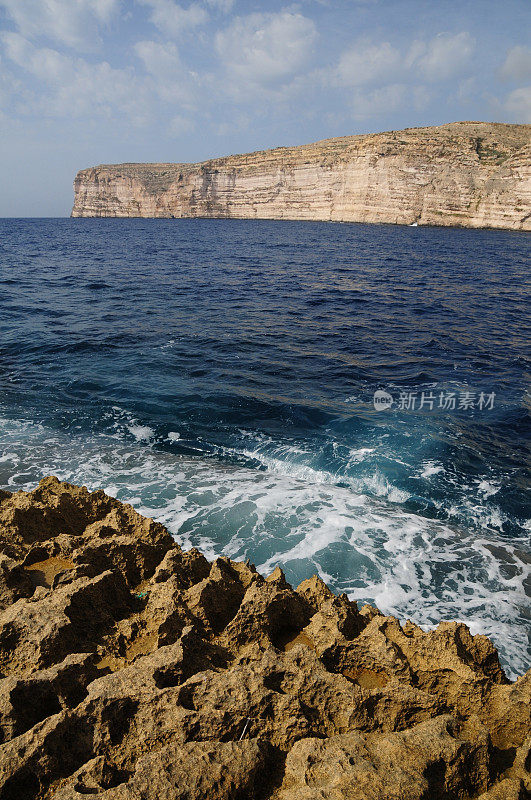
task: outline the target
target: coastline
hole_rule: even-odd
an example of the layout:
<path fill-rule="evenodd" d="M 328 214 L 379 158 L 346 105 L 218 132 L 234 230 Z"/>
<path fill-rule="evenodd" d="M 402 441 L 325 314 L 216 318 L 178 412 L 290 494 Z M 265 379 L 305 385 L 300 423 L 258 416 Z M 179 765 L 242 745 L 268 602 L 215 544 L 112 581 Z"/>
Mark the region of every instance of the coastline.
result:
<path fill-rule="evenodd" d="M 458 122 L 444 125 L 330 139 L 310 144 L 229 156 L 196 163 L 141 163 L 103 164 L 78 171 L 74 184 L 75 197 L 71 217 L 269 219 L 273 220 L 357 222 L 525 230 L 531 230 L 527 201 L 530 195 L 529 125 L 474 122 Z"/>
<path fill-rule="evenodd" d="M 49 477 L 32 492 L 0 493 L 0 535 L 2 539 L 2 613 L 0 624 L 3 741 L 0 753 L 1 797 L 67 799 L 75 792 L 109 798 L 177 796 L 226 800 L 235 797 L 293 800 L 322 797 L 368 800 L 377 796 L 399 798 L 521 798 L 531 787 L 529 770 L 531 671 L 511 684 L 501 669 L 495 649 L 485 636 L 471 636 L 465 625 L 443 621 L 433 632 L 383 615 L 370 605 L 360 609 L 344 595 L 334 596 L 317 576 L 292 589 L 278 568 L 265 579 L 250 564 L 221 558 L 210 564 L 196 549 L 183 553 L 165 528 L 100 491 L 92 493 Z"/>

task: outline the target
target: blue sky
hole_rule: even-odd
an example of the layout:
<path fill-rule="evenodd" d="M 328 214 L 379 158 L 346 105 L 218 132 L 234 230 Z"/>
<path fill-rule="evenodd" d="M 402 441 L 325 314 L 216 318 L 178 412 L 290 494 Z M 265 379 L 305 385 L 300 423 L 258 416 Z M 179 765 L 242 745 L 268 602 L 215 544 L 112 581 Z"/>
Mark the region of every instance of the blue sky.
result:
<path fill-rule="evenodd" d="M 77 170 L 94 164 L 130 161 L 197 161 L 220 155 L 291 144 L 300 144 L 328 137 L 464 120 L 531 122 L 531 52 L 528 35 L 531 28 L 531 4 L 526 0 L 308 0 L 295 3 L 221 0 L 0 0 L 0 154 L 2 178 L 0 216 L 63 216 L 69 214 L 72 202 L 72 181 Z"/>

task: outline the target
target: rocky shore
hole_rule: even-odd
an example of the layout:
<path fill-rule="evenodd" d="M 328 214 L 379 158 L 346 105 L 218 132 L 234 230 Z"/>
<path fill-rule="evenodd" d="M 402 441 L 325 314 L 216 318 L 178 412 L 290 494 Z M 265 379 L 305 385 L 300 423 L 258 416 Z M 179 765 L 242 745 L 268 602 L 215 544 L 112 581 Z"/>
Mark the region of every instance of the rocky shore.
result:
<path fill-rule="evenodd" d="M 502 228 L 531 231 L 531 125 L 472 122 L 459 122 L 444 125 L 330 139 L 308 145 L 287 147 L 219 158 L 199 163 L 167 163 L 102 165 L 81 170 L 75 178 L 72 217 L 151 217 L 178 218 L 191 217 L 312 220 Z"/>
<path fill-rule="evenodd" d="M 210 564 L 196 549 L 183 553 L 163 526 L 100 491 L 92 493 L 49 477 L 32 492 L 0 493 L 0 800 L 71 800 L 78 797 L 156 800 L 518 800 L 531 796 L 531 672 L 512 683 L 506 679 L 491 641 L 454 622 L 443 622 L 430 633 L 334 594 L 315 576 L 292 590 L 279 569 L 265 579 L 251 565 L 220 558 Z"/>

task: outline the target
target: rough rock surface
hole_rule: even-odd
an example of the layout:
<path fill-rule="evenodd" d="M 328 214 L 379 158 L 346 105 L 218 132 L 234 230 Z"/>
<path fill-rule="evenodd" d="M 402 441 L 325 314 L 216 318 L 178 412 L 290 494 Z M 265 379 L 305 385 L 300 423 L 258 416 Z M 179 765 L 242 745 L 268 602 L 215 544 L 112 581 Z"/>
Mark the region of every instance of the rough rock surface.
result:
<path fill-rule="evenodd" d="M 71 800 L 78 797 L 124 800 L 384 800 L 524 800 L 531 792 L 531 672 L 512 684 L 506 679 L 492 644 L 483 636 L 472 636 L 464 625 L 446 621 L 430 632 L 383 615 L 369 605 L 360 609 L 345 596 L 334 596 L 316 576 L 291 589 L 278 567 L 266 580 L 250 565 L 221 558 L 211 564 L 197 551 L 182 552 L 165 528 L 99 491 L 92 493 L 49 477 L 30 493 L 0 493 L 0 800 Z"/>
<path fill-rule="evenodd" d="M 331 139 L 309 145 L 288 147 L 216 159 L 196 164 L 135 164 L 103 165 L 79 171 L 75 180 L 74 217 L 215 217 L 345 221 L 485 227 L 531 230 L 531 125 L 461 122 L 441 126 Z"/>

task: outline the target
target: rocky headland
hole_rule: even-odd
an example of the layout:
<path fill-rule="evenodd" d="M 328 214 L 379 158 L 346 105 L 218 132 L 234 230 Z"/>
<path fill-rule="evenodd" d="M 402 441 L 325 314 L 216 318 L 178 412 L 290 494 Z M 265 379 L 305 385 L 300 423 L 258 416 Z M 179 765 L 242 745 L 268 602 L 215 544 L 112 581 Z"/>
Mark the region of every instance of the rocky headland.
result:
<path fill-rule="evenodd" d="M 71 800 L 78 797 L 124 800 L 442 800 L 524 800 L 531 792 L 531 672 L 512 683 L 506 679 L 493 646 L 483 635 L 472 636 L 465 625 L 444 621 L 430 633 L 334 594 L 316 576 L 291 589 L 279 568 L 265 579 L 251 565 L 220 558 L 210 564 L 197 550 L 183 552 L 164 527 L 100 491 L 93 493 L 49 477 L 32 492 L 0 493 L 0 800 Z"/>
<path fill-rule="evenodd" d="M 73 217 L 153 217 L 174 218 L 195 217 L 312 220 L 502 228 L 531 231 L 531 125 L 472 122 L 460 122 L 439 126 L 337 138 L 297 147 L 284 147 L 190 164 L 168 163 L 103 165 L 79 171 L 75 179 Z"/>

